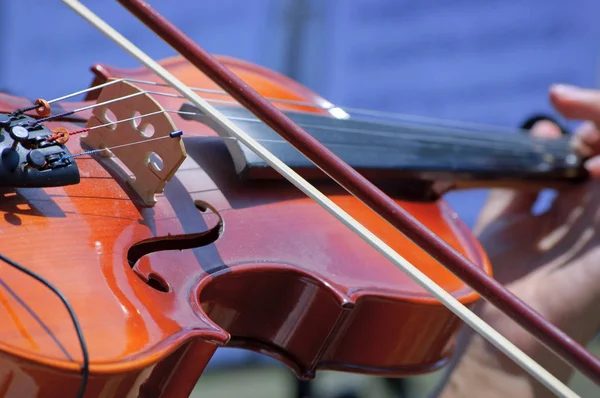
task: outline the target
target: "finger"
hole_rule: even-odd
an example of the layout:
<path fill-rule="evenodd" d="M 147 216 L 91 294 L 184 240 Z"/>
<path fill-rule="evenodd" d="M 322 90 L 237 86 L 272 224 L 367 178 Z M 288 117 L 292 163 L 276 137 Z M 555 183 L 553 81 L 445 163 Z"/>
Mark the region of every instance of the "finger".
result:
<path fill-rule="evenodd" d="M 596 156 L 589 159 L 585 162 L 584 166 L 588 171 L 590 175 L 593 179 L 600 179 L 600 156 Z"/>
<path fill-rule="evenodd" d="M 564 116 L 570 119 L 585 120 L 590 120 L 597 123 L 600 122 L 600 90 L 585 89 L 574 86 L 566 85 L 553 85 L 550 89 L 550 100 L 555 108 Z"/>
<path fill-rule="evenodd" d="M 584 165 L 590 174 L 591 177 L 595 179 L 600 179 L 600 130 L 597 123 L 588 121 L 582 124 L 574 133 L 571 143 L 574 149 L 581 153 L 584 157 L 588 157 Z"/>
<path fill-rule="evenodd" d="M 572 147 L 585 157 L 592 157 L 600 154 L 600 132 L 596 123 L 588 121 L 580 126 L 575 132 L 571 141 Z"/>
<path fill-rule="evenodd" d="M 489 192 L 487 200 L 479 216 L 474 229 L 477 234 L 491 223 L 503 217 L 518 216 L 531 213 L 531 210 L 538 197 L 539 193 L 535 192 L 524 192 L 508 189 L 494 189 Z M 532 135 L 549 139 L 559 138 L 562 134 L 560 127 L 550 121 L 544 120 L 536 123 L 531 130 Z"/>

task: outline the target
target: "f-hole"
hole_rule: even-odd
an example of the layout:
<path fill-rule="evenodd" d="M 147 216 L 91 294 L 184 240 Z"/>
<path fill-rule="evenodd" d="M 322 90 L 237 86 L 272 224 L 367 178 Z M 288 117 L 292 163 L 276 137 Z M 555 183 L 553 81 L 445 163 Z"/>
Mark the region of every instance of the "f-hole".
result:
<path fill-rule="evenodd" d="M 132 245 L 129 249 L 127 255 L 127 260 L 132 270 L 136 263 L 144 256 L 156 252 L 170 250 L 186 250 L 209 245 L 215 242 L 220 236 L 223 230 L 223 219 L 219 212 L 213 207 L 207 203 L 202 201 L 195 201 L 194 205 L 200 212 L 205 213 L 210 211 L 218 217 L 218 223 L 210 229 L 199 233 L 163 236 L 146 239 Z M 143 279 L 146 284 L 155 289 L 162 292 L 169 292 L 171 288 L 163 277 L 154 272 L 150 272 L 146 279 L 143 275 L 137 274 Z"/>
<path fill-rule="evenodd" d="M 151 273 L 148 275 L 148 279 L 145 283 L 156 290 L 163 292 L 168 293 L 171 289 L 168 283 L 159 275 L 155 273 Z"/>

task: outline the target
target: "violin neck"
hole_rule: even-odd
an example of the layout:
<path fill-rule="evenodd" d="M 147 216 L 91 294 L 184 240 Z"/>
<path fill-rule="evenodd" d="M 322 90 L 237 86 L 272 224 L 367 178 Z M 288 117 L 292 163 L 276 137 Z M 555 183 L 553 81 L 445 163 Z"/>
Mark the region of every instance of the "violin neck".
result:
<path fill-rule="evenodd" d="M 536 138 L 522 132 L 503 134 L 487 132 L 460 131 L 456 129 L 437 128 L 349 119 L 338 119 L 317 114 L 286 112 L 290 118 L 363 175 L 381 186 L 388 186 L 402 182 L 419 183 L 427 182 L 439 186 L 458 188 L 509 187 L 540 189 L 546 187 L 550 188 L 581 181 L 588 175 L 582 165 L 583 159 L 571 150 L 566 136 L 553 141 Z M 322 171 L 247 110 L 241 108 L 223 107 L 219 110 L 302 176 L 313 181 L 327 178 Z M 239 175 L 252 180 L 281 179 L 280 175 L 255 154 L 242 144 L 225 139 Z M 214 126 L 191 105 L 185 104 L 181 110 L 199 115 L 185 117 L 206 123 L 221 135 L 226 134 Z"/>

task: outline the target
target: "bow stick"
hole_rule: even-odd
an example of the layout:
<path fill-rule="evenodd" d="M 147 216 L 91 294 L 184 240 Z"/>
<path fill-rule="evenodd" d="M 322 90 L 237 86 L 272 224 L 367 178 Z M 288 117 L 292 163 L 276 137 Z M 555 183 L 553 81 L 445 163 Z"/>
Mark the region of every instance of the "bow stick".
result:
<path fill-rule="evenodd" d="M 313 147 L 318 150 L 306 156 L 349 191 L 368 205 L 398 229 L 426 250 L 437 253 L 436 259 L 448 267 L 463 280 L 470 279 L 474 289 L 484 297 L 495 303 L 501 304 L 494 294 L 507 300 L 503 307 L 514 319 L 536 335 L 542 330 L 552 336 L 543 340 L 576 367 L 596 380 L 600 379 L 600 365 L 596 359 L 579 345 L 505 289 L 496 281 L 482 273 L 478 275 L 479 269 L 422 226 L 387 196 L 321 145 L 287 118 L 277 121 L 279 112 L 249 87 L 241 83 L 242 90 L 238 91 L 223 83 L 223 79 L 239 80 L 209 55 L 205 54 L 209 66 L 204 66 L 208 71 L 213 66 L 217 73 L 206 73 L 233 96 L 245 105 L 253 102 L 247 98 L 255 97 L 260 105 L 262 99 L 263 105 L 249 107 L 249 109 L 300 150 Z M 263 147 L 143 52 L 76 0 L 61 0 L 67 5 L 177 90 L 224 129 L 253 151 L 277 171 L 406 273 L 466 323 L 531 374 L 535 378 L 559 396 L 577 396 L 566 386 L 501 335 L 369 231 Z M 145 2 L 127 3 L 134 9 L 133 3 L 149 12 L 144 21 L 152 26 L 152 21 L 160 21 L 159 16 Z M 203 53 L 193 41 L 171 27 L 172 31 L 184 37 L 183 47 L 189 46 L 199 51 L 180 51 L 193 60 L 196 52 Z M 261 114 L 260 106 L 271 108 L 271 117 Z M 286 124 L 293 126 L 292 133 L 286 134 Z M 410 230 L 411 223 L 417 232 Z M 176 44 L 176 35 L 171 37 Z"/>

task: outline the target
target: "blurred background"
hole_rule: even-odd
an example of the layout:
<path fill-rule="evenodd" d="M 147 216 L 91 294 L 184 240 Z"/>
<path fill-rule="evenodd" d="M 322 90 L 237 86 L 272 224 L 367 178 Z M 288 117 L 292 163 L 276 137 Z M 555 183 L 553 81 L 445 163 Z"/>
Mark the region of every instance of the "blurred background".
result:
<path fill-rule="evenodd" d="M 210 52 L 233 56 L 271 68 L 301 82 L 337 105 L 515 127 L 532 113 L 552 112 L 547 99 L 548 86 L 557 82 L 598 87 L 600 46 L 599 2 L 595 0 L 483 0 L 477 1 L 397 0 L 154 0 L 150 3 Z M 52 98 L 87 87 L 92 79 L 89 67 L 98 62 L 121 67 L 137 67 L 135 61 L 58 1 L 0 0 L 0 87 L 3 91 L 29 98 Z M 299 390 L 310 388 L 311 397 L 424 397 L 438 375 L 392 381 L 379 378 L 323 372 L 310 386 L 296 382 L 289 371 L 273 361 L 253 353 L 231 349 L 218 351 L 197 389 L 198 397 L 296 397 Z M 157 60 L 175 53 L 114 1 L 88 0 L 83 2 Z M 447 200 L 471 227 L 487 194 L 484 190 L 450 194 Z M 573 382 L 575 390 L 585 397 L 600 396 L 600 391 L 577 375 Z"/>

